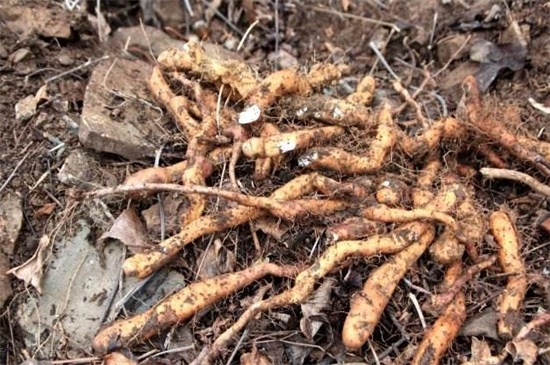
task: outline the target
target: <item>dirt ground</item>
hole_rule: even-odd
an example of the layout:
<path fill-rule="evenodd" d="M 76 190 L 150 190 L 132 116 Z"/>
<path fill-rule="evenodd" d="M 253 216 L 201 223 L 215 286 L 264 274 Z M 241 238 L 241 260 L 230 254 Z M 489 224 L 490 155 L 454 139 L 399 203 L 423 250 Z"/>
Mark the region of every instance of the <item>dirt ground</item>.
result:
<path fill-rule="evenodd" d="M 140 25 L 140 19 L 182 43 L 194 37 L 220 46 L 246 61 L 260 75 L 291 66 L 309 67 L 320 62 L 348 66 L 337 89 L 352 89 L 363 75 L 372 75 L 377 82 L 375 100 L 389 99 L 393 109 L 405 102 L 392 85 L 396 76 L 411 94 L 422 88 L 416 97 L 420 111 L 409 105 L 393 116 L 403 130 L 413 136 L 420 112 L 429 121 L 460 115 L 464 76 L 475 74 L 484 94 L 484 115 L 493 118 L 517 135 L 531 135 L 535 140 L 550 143 L 550 3 L 545 1 L 437 0 L 222 0 L 207 8 L 207 1 L 188 0 L 194 16 L 185 10 L 184 1 L 101 1 L 100 13 L 111 30 L 99 24 L 94 1 L 82 2 L 72 11 L 65 6 L 72 1 L 5 0 L 0 5 L 0 195 L 4 204 L 0 226 L 15 226 L 15 237 L 0 229 L 4 257 L 0 262 L 3 272 L 23 264 L 34 255 L 44 235 L 53 242 L 76 235 L 81 220 L 89 226 L 88 240 L 101 252 L 100 237 L 111 228 L 114 219 L 130 206 L 140 213 L 158 201 L 159 194 L 143 200 L 108 197 L 103 203 L 75 200 L 75 192 L 120 184 L 132 173 L 155 165 L 154 153 L 123 152 L 120 146 L 95 151 L 82 141 L 82 113 L 93 70 L 107 53 L 111 59 L 139 60 L 151 68 L 128 72 L 146 81 L 154 63 L 148 48 L 111 41 L 118 30 Z M 352 299 L 368 276 L 390 258 L 390 254 L 341 262 L 316 289 L 319 306 L 286 305 L 258 316 L 219 356 L 216 363 L 266 364 L 409 363 L 427 329 L 438 317 L 419 309 L 440 287 L 446 268 L 426 252 L 408 271 L 395 289 L 368 344 L 355 351 L 348 351 L 341 341 L 342 328 Z M 529 284 L 522 304 L 519 328 L 550 309 L 550 197 L 519 182 L 483 179 L 477 171 L 495 161 L 472 146 L 456 151 L 454 142 L 439 142 L 445 171 L 458 172 L 463 165 L 470 169 L 459 178 L 476 192 L 474 199 L 486 222 L 491 212 L 502 208 L 510 214 L 521 239 L 521 254 Z M 249 224 L 197 239 L 168 265 L 186 284 L 196 281 L 199 262 L 215 260 L 212 270 L 218 273 L 243 269 L 262 260 L 283 264 L 312 264 L 327 246 L 325 229 L 343 219 L 340 213 L 278 225 L 282 238 L 267 228 L 252 235 Z M 512 273 L 504 272 L 498 262 L 469 278 L 462 288 L 465 295 L 466 323 L 439 363 L 512 364 L 514 359 L 524 363 L 550 364 L 550 321 L 530 334 L 531 352 L 518 344 L 515 352 L 487 327 L 495 326 L 501 296 Z M 125 354 L 140 363 L 187 364 L 206 348 L 253 303 L 276 294 L 292 286 L 292 280 L 266 277 L 198 312 L 193 318 L 130 347 Z M 0 334 L 0 363 L 19 364 L 32 359 L 59 363 L 119 363 L 99 357 L 90 347 L 73 348 L 69 341 L 56 343 L 54 351 L 43 352 L 39 344 L 54 331 L 37 333 L 36 347 L 29 344 L 21 324 L 20 304 L 38 295 L 35 288 L 11 274 L 6 276 L 11 292 L 5 301 Z M 255 180 L 252 160 L 239 160 L 236 170 L 241 190 L 250 195 L 265 196 L 304 171 L 295 157 L 261 183 Z M 166 167 L 181 162 L 188 146 L 169 114 L 146 114 L 162 115 L 151 124 L 164 133 L 151 134 L 146 143 L 163 148 L 158 164 Z M 408 159 L 397 151 L 386 158 L 383 173 L 409 185 L 426 162 L 425 158 Z M 548 186 L 550 177 L 494 141 L 487 144 L 509 169 L 525 172 Z M 82 150 L 88 158 L 81 169 L 88 174 L 89 185 L 60 181 L 59 174 L 70 154 Z M 333 145 L 363 155 L 372 141 L 373 131 L 352 130 L 351 134 L 335 138 Z M 108 110 L 112 119 L 146 118 L 143 110 L 128 111 L 124 95 L 111 98 Z M 173 217 L 166 227 L 146 230 L 147 240 L 156 243 L 177 231 L 178 219 Z M 47 32 L 38 25 L 44 18 L 20 22 L 24 9 L 52 10 Z M 498 245 L 487 227 L 477 248 L 483 257 L 498 254 Z M 217 171 L 205 181 L 207 186 L 230 187 L 227 174 Z M 205 214 L 234 207 L 234 203 L 211 198 Z M 20 102 L 29 96 L 37 102 L 29 116 L 16 115 L 24 107 Z M 304 121 L 284 126 L 276 111 L 271 117 L 284 130 L 311 125 Z M 21 205 L 21 227 L 15 223 L 18 212 L 6 209 L 7 200 Z M 332 172 L 326 175 L 338 181 L 347 181 L 344 173 Z M 245 32 L 257 20 L 238 53 L 237 46 Z M 47 85 L 47 98 L 35 97 L 42 86 Z M 62 25 L 70 25 L 70 35 L 61 37 Z M 262 246 L 260 257 L 253 241 L 257 238 Z M 394 229 L 398 223 L 387 223 L 384 233 Z M 489 346 L 488 353 L 475 347 L 475 343 Z M 471 258 L 466 257 L 465 268 L 475 265 Z M 129 309 L 118 316 L 122 318 L 134 314 Z M 373 44 L 383 54 L 383 60 L 373 50 Z M 60 248 L 49 252 L 62 257 Z M 495 358 L 503 352 L 509 355 L 504 359 Z M 117 86 L 116 77 L 107 80 Z M 49 260 L 42 260 L 46 272 Z"/>

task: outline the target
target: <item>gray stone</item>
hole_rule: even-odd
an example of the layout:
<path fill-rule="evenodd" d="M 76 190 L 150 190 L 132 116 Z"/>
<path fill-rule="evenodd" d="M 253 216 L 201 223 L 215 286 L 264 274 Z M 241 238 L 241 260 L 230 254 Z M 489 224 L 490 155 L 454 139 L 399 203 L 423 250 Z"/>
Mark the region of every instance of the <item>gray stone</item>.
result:
<path fill-rule="evenodd" d="M 75 350 L 90 351 L 92 341 L 108 311 L 120 277 L 120 269 L 124 259 L 124 250 L 121 244 L 109 244 L 104 248 L 104 261 L 100 258 L 100 254 L 89 238 L 90 228 L 86 222 L 80 220 L 74 227 L 75 234 L 55 243 L 45 271 L 45 275 L 42 281 L 42 295 L 38 297 L 30 297 L 19 305 L 16 316 L 17 321 L 26 334 L 24 339 L 30 351 L 38 357 L 53 358 L 60 343 L 66 343 Z M 48 336 L 43 336 L 46 330 L 50 332 Z"/>
<path fill-rule="evenodd" d="M 147 83 L 153 67 L 142 61 L 134 61 L 122 59 L 114 60 L 109 59 L 102 62 L 94 69 L 86 90 L 79 134 L 80 142 L 86 147 L 101 152 L 106 152 L 116 154 L 131 160 L 154 156 L 162 131 L 152 122 L 159 117 L 158 111 L 153 109 L 151 105 Z"/>

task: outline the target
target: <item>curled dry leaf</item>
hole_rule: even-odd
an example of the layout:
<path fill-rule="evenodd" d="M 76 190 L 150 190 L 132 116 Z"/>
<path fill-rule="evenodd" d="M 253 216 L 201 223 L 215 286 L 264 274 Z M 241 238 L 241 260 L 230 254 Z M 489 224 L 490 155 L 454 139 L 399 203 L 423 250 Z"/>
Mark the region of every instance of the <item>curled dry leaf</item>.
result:
<path fill-rule="evenodd" d="M 319 288 L 306 303 L 302 304 L 301 307 L 303 316 L 300 321 L 300 328 L 302 332 L 308 339 L 312 340 L 324 322 L 317 319 L 323 316 L 323 312 L 331 307 L 331 292 L 335 282 L 332 278 L 323 282 Z"/>
<path fill-rule="evenodd" d="M 240 359 L 240 365 L 271 365 L 272 363 L 267 356 L 266 356 L 262 354 L 257 350 L 256 346 L 253 346 L 253 348 L 251 352 L 243 354 Z"/>
<path fill-rule="evenodd" d="M 461 365 L 499 365 L 503 362 L 503 357 L 499 356 L 492 356 L 490 348 L 488 344 L 483 340 L 479 340 L 476 338 L 472 338 L 471 353 L 471 358 L 465 362 Z"/>
<path fill-rule="evenodd" d="M 209 278 L 234 271 L 235 262 L 236 262 L 234 253 L 225 248 L 220 240 L 216 239 L 201 256 L 199 260 L 200 266 L 198 274 L 198 279 L 204 279 Z"/>
<path fill-rule="evenodd" d="M 538 348 L 536 344 L 532 341 L 528 339 L 523 339 L 525 340 L 515 341 L 516 340 L 511 341 L 506 344 L 506 350 L 514 359 L 514 363 L 518 361 L 518 360 L 522 360 L 524 365 L 532 365 L 536 362 L 538 354 Z"/>
<path fill-rule="evenodd" d="M 43 270 L 44 268 L 44 262 L 51 243 L 48 236 L 44 235 L 40 240 L 37 250 L 30 259 L 21 265 L 10 270 L 5 274 L 11 274 L 31 285 L 40 293 L 42 292 L 41 283 L 44 274 Z"/>
<path fill-rule="evenodd" d="M 143 251 L 143 249 L 151 247 L 152 246 L 148 242 L 145 229 L 136 212 L 134 209 L 125 209 L 114 222 L 111 228 L 98 239 L 101 241 L 110 238 L 116 239 L 120 241 L 130 249 L 133 253 Z"/>

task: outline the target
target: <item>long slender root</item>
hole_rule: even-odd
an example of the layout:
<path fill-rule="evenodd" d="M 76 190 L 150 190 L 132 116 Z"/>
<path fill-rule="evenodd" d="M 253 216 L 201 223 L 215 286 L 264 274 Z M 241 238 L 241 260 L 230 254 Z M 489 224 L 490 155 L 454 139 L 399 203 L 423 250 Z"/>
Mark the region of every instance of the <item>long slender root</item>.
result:
<path fill-rule="evenodd" d="M 436 365 L 440 363 L 441 358 L 459 332 L 466 318 L 466 310 L 464 294 L 460 292 L 456 294 L 453 300 L 446 308 L 444 312 L 436 321 L 426 333 L 416 352 L 411 364 L 414 365 Z M 445 275 L 444 285 L 448 287 L 452 286 L 459 277 L 461 270 L 461 264 L 458 260 L 448 268 Z"/>
<path fill-rule="evenodd" d="M 300 165 L 311 169 L 325 169 L 339 172 L 347 175 L 364 174 L 371 173 L 380 169 L 386 157 L 397 141 L 397 136 L 391 114 L 391 108 L 389 104 L 385 102 L 380 109 L 377 117 L 378 123 L 377 133 L 371 144 L 371 145 L 365 156 L 354 155 L 337 148 L 325 147 L 313 148 L 300 157 L 299 162 Z"/>
<path fill-rule="evenodd" d="M 176 293 L 169 296 L 147 311 L 129 318 L 116 322 L 101 330 L 96 336 L 93 343 L 94 350 L 100 354 L 147 339 L 167 328 L 188 319 L 201 310 L 221 299 L 237 291 L 264 276 L 269 275 L 289 277 L 293 277 L 299 270 L 297 266 L 280 266 L 270 263 L 263 263 L 234 273 L 230 273 L 192 283 Z"/>
<path fill-rule="evenodd" d="M 357 350 L 361 348 L 370 337 L 379 321 L 382 314 L 400 280 L 404 277 L 410 266 L 417 261 L 427 248 L 434 238 L 434 229 L 425 233 L 414 243 L 393 256 L 384 264 L 375 270 L 364 285 L 362 292 L 355 295 L 352 299 L 349 312 L 344 323 L 342 334 L 342 340 L 345 347 L 350 350 Z"/>
<path fill-rule="evenodd" d="M 504 272 L 513 275 L 508 278 L 506 289 L 502 295 L 499 307 L 499 311 L 501 316 L 498 323 L 498 332 L 501 337 L 508 340 L 514 336 L 516 327 L 519 321 L 519 313 L 527 288 L 527 284 L 526 269 L 521 258 L 520 248 L 521 248 L 520 240 L 513 224 L 508 214 L 502 211 L 498 211 L 491 214 L 490 219 L 490 223 L 491 231 L 495 239 L 500 246 L 499 257 L 500 264 Z"/>

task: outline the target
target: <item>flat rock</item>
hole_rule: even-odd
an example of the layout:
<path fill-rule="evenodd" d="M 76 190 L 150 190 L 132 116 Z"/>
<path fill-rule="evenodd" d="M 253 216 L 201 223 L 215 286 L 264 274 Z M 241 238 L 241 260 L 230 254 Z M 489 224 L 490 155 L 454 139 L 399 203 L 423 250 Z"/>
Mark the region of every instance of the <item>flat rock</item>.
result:
<path fill-rule="evenodd" d="M 91 351 L 91 343 L 109 309 L 111 300 L 117 288 L 120 275 L 120 268 L 124 259 L 124 250 L 121 244 L 110 244 L 105 247 L 103 263 L 97 249 L 89 239 L 90 227 L 85 221 L 79 221 L 74 227 L 74 235 L 54 243 L 52 254 L 47 263 L 44 277 L 42 281 L 42 295 L 38 297 L 29 297 L 18 306 L 16 320 L 26 335 L 24 339 L 29 349 L 39 358 L 53 358 L 60 343 L 66 343 L 76 352 Z M 49 336 L 44 336 L 44 331 L 48 331 Z"/>
<path fill-rule="evenodd" d="M 37 107 L 37 101 L 34 95 L 29 95 L 18 102 L 15 106 L 15 111 L 16 121 L 23 122 L 30 119 L 35 115 Z"/>
<path fill-rule="evenodd" d="M 147 87 L 147 82 L 152 71 L 152 66 L 142 61 L 120 59 L 116 60 L 108 59 L 99 64 L 94 70 L 86 89 L 82 114 L 82 120 L 79 131 L 80 142 L 86 147 L 101 152 L 106 152 L 116 154 L 131 160 L 154 156 L 157 146 L 156 141 L 160 140 L 162 132 L 153 122 L 159 118 L 159 112 L 153 109 Z"/>

